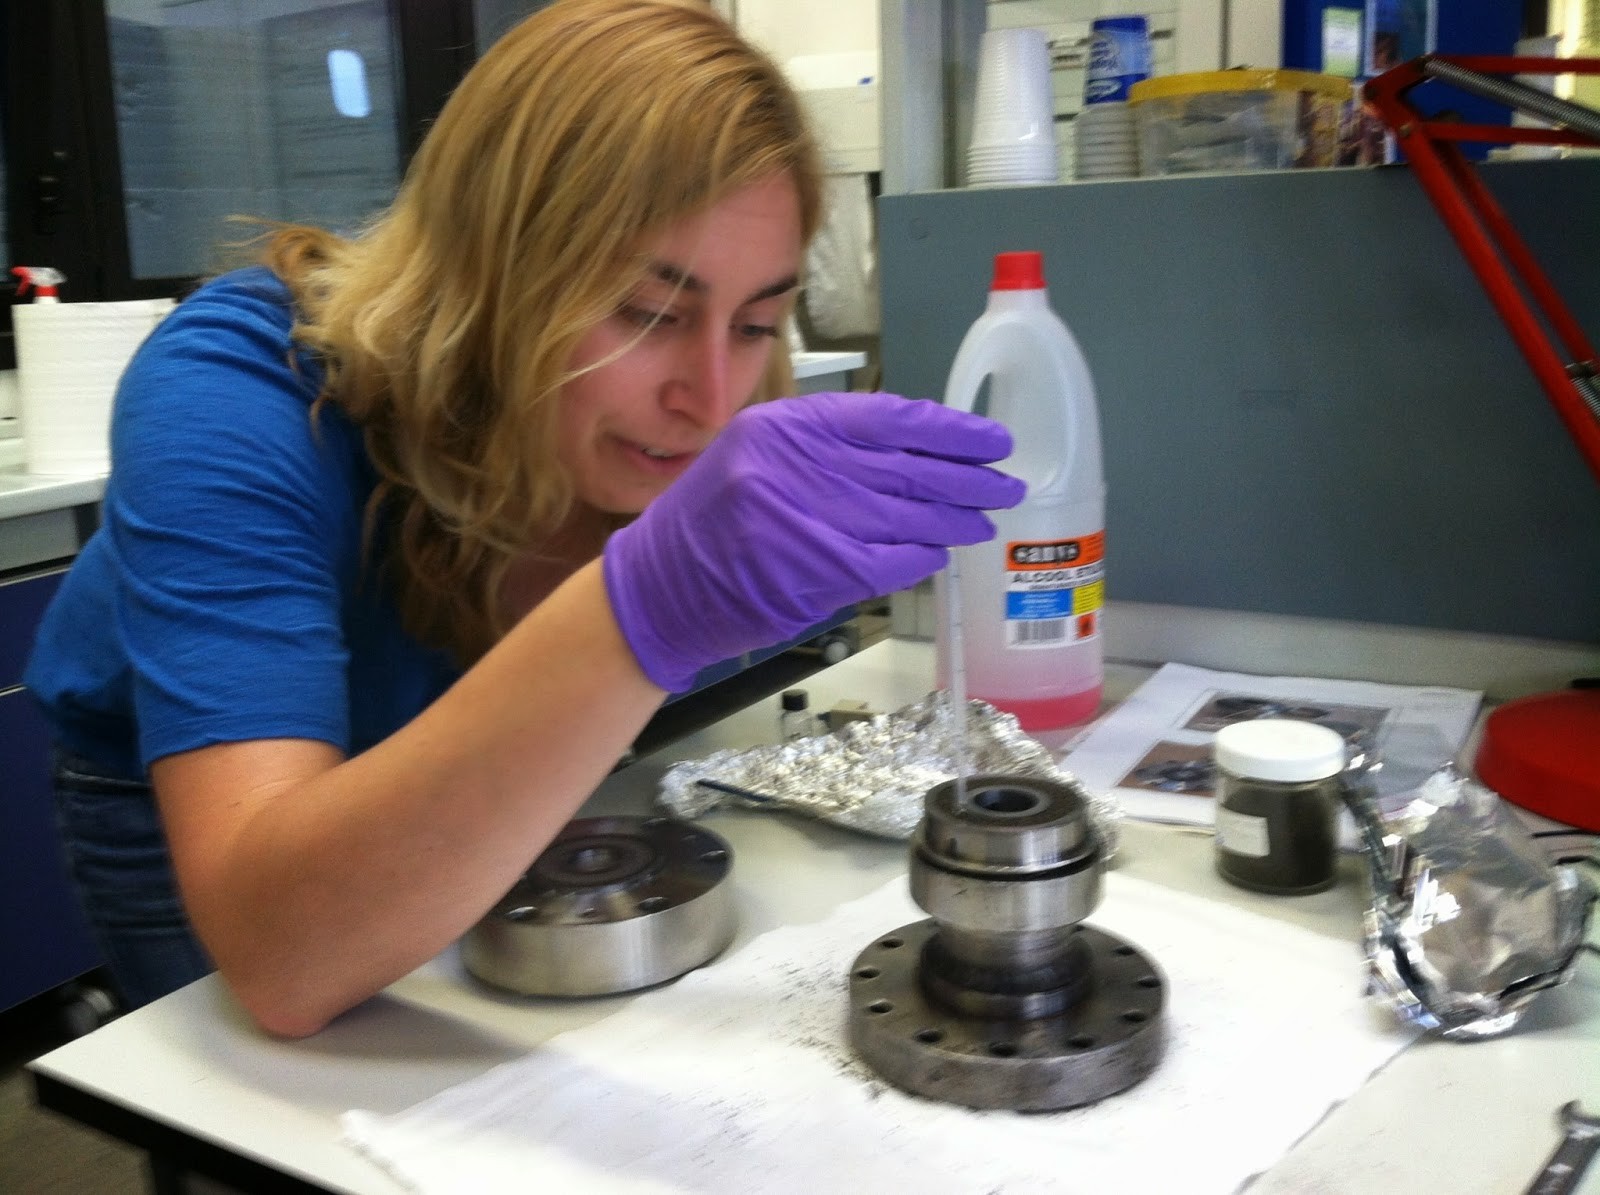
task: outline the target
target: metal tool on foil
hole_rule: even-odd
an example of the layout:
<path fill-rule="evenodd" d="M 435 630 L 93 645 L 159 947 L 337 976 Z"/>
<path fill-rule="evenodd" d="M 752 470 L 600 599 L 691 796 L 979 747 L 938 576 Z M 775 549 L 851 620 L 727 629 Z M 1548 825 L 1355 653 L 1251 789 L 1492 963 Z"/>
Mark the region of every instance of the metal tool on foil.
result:
<path fill-rule="evenodd" d="M 924 1096 L 972 1107 L 1043 1111 L 1088 1104 L 1122 1091 L 1153 1071 L 1163 1053 L 1166 982 L 1159 968 L 1132 943 L 1083 923 L 1102 898 L 1104 855 L 1081 785 L 1021 776 L 982 774 L 969 778 L 964 801 L 950 780 L 926 792 L 924 818 L 912 844 L 909 881 L 912 897 L 931 917 L 884 933 L 860 953 L 850 971 L 849 1034 L 856 1052 L 890 1083 Z"/>
<path fill-rule="evenodd" d="M 716 834 L 674 818 L 613 817 L 578 819 L 568 824 L 506 896 L 462 938 L 462 958 L 470 974 L 494 986 L 530 995 L 589 996 L 629 991 L 670 980 L 712 959 L 728 945 L 735 931 L 735 914 L 727 880 L 732 864 L 731 847 Z"/>
<path fill-rule="evenodd" d="M 1540 1173 L 1526 1190 L 1525 1195 L 1564 1195 L 1575 1190 L 1600 1147 L 1600 1117 L 1587 1116 L 1580 1111 L 1577 1101 L 1569 1101 L 1557 1111 L 1558 1126 L 1563 1130 L 1564 1138 Z"/>
<path fill-rule="evenodd" d="M 661 778 L 657 804 L 677 817 L 696 818 L 727 805 L 756 810 L 798 813 L 869 835 L 903 841 L 911 840 L 922 820 L 928 788 L 954 776 L 952 711 L 948 691 L 936 691 L 899 709 L 797 741 L 718 751 L 702 758 L 674 763 Z M 963 721 L 970 766 L 974 772 L 1002 773 L 1077 784 L 1041 743 L 1021 730 L 1017 718 L 977 699 L 970 699 Z M 1121 808 L 1110 791 L 1089 792 L 1089 814 L 1108 860 L 1115 856 L 1120 834 Z"/>

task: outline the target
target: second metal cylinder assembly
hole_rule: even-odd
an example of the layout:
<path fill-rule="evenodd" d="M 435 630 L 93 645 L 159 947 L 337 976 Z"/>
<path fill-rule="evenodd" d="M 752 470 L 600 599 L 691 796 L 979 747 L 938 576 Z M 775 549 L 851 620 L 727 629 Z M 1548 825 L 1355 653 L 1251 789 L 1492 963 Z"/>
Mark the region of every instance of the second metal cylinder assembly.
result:
<path fill-rule="evenodd" d="M 850 1042 L 861 1057 L 888 1082 L 917 1094 L 972 1107 L 1043 1111 L 1089 1104 L 1131 1087 L 1155 1068 L 1163 1052 L 1166 981 L 1159 968 L 1132 943 L 1083 923 L 1101 901 L 1105 860 L 1101 841 L 1088 816 L 1088 800 L 1073 785 L 1039 778 L 990 774 L 935 785 L 926 795 L 924 817 L 912 844 L 909 880 L 912 898 L 930 917 L 884 934 L 862 951 L 850 970 Z"/>
<path fill-rule="evenodd" d="M 489 985 L 523 994 L 549 996 L 594 996 L 630 991 L 668 981 L 712 959 L 730 943 L 736 928 L 735 912 L 727 881 L 732 867 L 732 848 L 716 834 L 675 818 L 606 817 L 578 819 L 568 824 L 506 896 L 462 938 L 462 958 L 468 971 Z"/>

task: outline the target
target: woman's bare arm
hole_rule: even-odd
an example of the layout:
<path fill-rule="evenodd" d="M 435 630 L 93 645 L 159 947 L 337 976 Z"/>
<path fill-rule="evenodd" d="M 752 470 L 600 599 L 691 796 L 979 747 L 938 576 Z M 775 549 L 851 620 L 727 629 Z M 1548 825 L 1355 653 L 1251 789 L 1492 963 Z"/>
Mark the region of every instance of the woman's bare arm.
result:
<path fill-rule="evenodd" d="M 512 884 L 603 779 L 665 696 L 644 676 L 616 625 L 596 560 L 564 582 L 430 708 L 382 743 L 350 760 L 326 743 L 295 739 L 263 740 L 206 747 L 157 760 L 150 768 L 182 892 L 194 927 L 232 990 L 264 1029 L 283 1036 L 305 1036 L 424 962 L 466 931 Z"/>

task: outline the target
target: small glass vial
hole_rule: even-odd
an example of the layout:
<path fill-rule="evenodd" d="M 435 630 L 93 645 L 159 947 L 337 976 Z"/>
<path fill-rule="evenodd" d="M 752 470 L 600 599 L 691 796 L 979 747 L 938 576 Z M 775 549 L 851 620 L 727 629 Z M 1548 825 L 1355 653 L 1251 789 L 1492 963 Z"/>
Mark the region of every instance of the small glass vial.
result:
<path fill-rule="evenodd" d="M 1335 883 L 1340 774 L 1347 760 L 1344 738 L 1325 726 L 1288 719 L 1260 719 L 1229 725 L 1216 733 L 1213 750 L 1217 771 L 1215 854 L 1217 871 L 1239 887 L 1270 894 L 1295 895 L 1323 891 Z"/>
<path fill-rule="evenodd" d="M 818 732 L 817 718 L 810 712 L 808 694 L 804 689 L 793 689 L 782 692 L 780 701 L 779 734 L 781 740 L 787 742 L 811 736 Z"/>

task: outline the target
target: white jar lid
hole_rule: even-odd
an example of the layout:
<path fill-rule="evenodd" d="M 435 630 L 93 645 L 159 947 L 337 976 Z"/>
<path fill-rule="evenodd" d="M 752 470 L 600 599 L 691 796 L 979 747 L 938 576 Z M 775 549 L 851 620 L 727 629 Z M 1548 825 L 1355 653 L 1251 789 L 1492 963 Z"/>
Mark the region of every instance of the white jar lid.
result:
<path fill-rule="evenodd" d="M 1213 751 L 1216 764 L 1234 776 L 1272 781 L 1299 783 L 1327 778 L 1340 772 L 1346 764 L 1346 744 L 1336 731 L 1314 723 L 1289 719 L 1258 719 L 1229 725 L 1216 732 Z"/>

